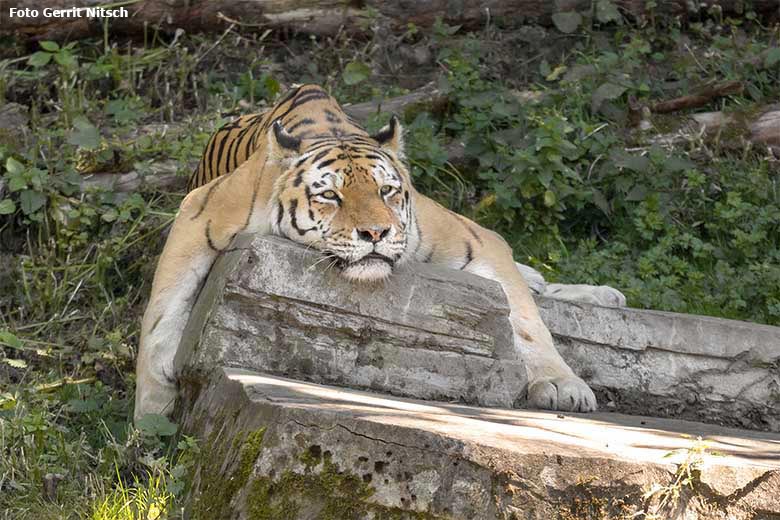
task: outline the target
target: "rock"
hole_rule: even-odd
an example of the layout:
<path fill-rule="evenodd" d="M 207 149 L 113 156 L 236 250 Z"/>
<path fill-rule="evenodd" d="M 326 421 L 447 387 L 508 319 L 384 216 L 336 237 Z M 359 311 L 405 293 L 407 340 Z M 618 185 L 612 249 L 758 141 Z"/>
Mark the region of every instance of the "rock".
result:
<path fill-rule="evenodd" d="M 446 98 L 440 91 L 435 82 L 430 82 L 422 87 L 407 94 L 384 100 L 378 100 L 355 104 L 348 104 L 343 107 L 345 112 L 351 117 L 359 121 L 364 121 L 370 117 L 381 112 L 403 114 L 412 112 L 423 106 L 429 111 L 436 111 L 446 104 Z"/>
<path fill-rule="evenodd" d="M 538 25 L 532 25 L 523 25 L 518 28 L 516 32 L 516 37 L 521 41 L 538 46 L 544 42 L 549 37 L 549 31 Z"/>
<path fill-rule="evenodd" d="M 754 122 L 750 126 L 750 140 L 755 143 L 759 144 L 763 144 L 767 146 L 780 147 L 780 106 L 774 104 L 771 109 L 767 110 Z"/>
<path fill-rule="evenodd" d="M 0 128 L 4 129 L 17 131 L 21 129 L 29 126 L 29 121 L 28 108 L 17 103 L 5 103 L 0 108 Z"/>
<path fill-rule="evenodd" d="M 734 119 L 732 115 L 719 111 L 714 112 L 704 112 L 693 114 L 690 116 L 694 121 L 700 125 L 704 132 L 709 133 L 715 132 L 728 125 L 733 123 Z"/>
<path fill-rule="evenodd" d="M 280 237 L 260 236 L 219 258 L 194 308 L 176 359 L 180 379 L 200 385 L 217 366 L 232 366 L 311 381 L 377 390 L 398 395 L 510 407 L 523 396 L 527 382 L 525 368 L 513 347 L 508 304 L 499 284 L 468 273 L 421 264 L 403 265 L 385 285 L 352 284 L 330 269 L 322 254 Z"/>
<path fill-rule="evenodd" d="M 257 236 L 219 257 L 194 307 L 176 361 L 180 389 L 176 410 L 183 433 L 200 438 L 201 452 L 185 506 L 187 518 L 455 519 L 646 518 L 742 520 L 780 517 L 780 435 L 682 421 L 607 413 L 578 414 L 475 407 L 462 404 L 406 399 L 391 394 L 510 407 L 526 385 L 524 366 L 513 357 L 506 299 L 497 283 L 461 272 L 412 263 L 394 275 L 392 285 L 356 286 L 324 267 L 320 254 L 278 237 Z M 702 317 L 594 305 L 539 296 L 536 301 L 566 360 L 598 391 L 608 409 L 672 414 L 775 430 L 780 420 L 775 404 L 779 386 L 780 328 Z M 691 474 L 690 485 L 681 485 L 677 478 Z M 381 395 L 346 387 L 378 390 Z"/>
<path fill-rule="evenodd" d="M 429 65 L 434 61 L 434 56 L 430 48 L 427 44 L 422 43 L 422 44 L 411 45 L 405 44 L 400 45 L 397 50 L 399 55 L 405 62 L 418 67 Z"/>
<path fill-rule="evenodd" d="M 596 286 L 580 284 L 561 284 L 553 283 L 545 286 L 542 295 L 548 297 L 558 299 L 592 304 L 597 305 L 615 307 L 626 307 L 626 297 L 618 290 L 608 286 Z"/>
<path fill-rule="evenodd" d="M 321 264 L 310 269 L 322 256 L 278 237 L 256 237 L 251 244 L 244 244 L 219 259 L 196 304 L 177 359 L 178 370 L 186 384 L 202 385 L 217 366 L 232 366 L 317 382 L 374 390 L 412 397 L 511 407 L 520 404 L 526 382 L 524 368 L 513 359 L 505 298 L 498 284 L 466 273 L 413 264 L 394 276 L 392 285 L 360 287 L 347 282 Z M 715 318 L 587 304 L 548 297 L 536 297 L 542 316 L 554 336 L 559 351 L 570 366 L 595 389 L 603 405 L 620 412 L 683 418 L 761 430 L 780 431 L 780 410 L 776 404 L 780 389 L 780 328 Z"/>
<path fill-rule="evenodd" d="M 596 392 L 602 403 L 614 402 L 615 409 L 620 412 L 692 419 L 713 423 L 780 432 L 780 371 L 780 327 L 701 316 L 625 308 L 613 308 L 549 298 L 544 296 L 536 298 L 542 316 L 552 333 L 559 351 L 567 362 Z"/>
<path fill-rule="evenodd" d="M 615 518 L 723 519 L 742 520 L 780 516 L 780 462 L 777 452 L 780 436 L 709 426 L 690 422 L 606 414 L 566 414 L 481 408 L 413 400 L 289 380 L 236 369 L 217 369 L 208 385 L 188 390 L 182 430 L 203 440 L 192 487 L 185 501 L 186 517 L 194 520 L 251 518 L 338 519 L 496 519 Z M 688 468 L 693 476 L 690 485 L 673 484 Z"/>

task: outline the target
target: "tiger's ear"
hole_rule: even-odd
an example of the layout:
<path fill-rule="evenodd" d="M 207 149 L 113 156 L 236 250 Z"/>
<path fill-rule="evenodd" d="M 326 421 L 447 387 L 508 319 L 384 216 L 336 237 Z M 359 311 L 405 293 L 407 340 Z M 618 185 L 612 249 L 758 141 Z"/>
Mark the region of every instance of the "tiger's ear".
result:
<path fill-rule="evenodd" d="M 403 129 L 397 116 L 393 115 L 387 125 L 371 136 L 381 147 L 390 149 L 400 157 L 404 157 Z"/>
<path fill-rule="evenodd" d="M 271 131 L 268 133 L 269 157 L 275 160 L 282 161 L 288 160 L 299 155 L 301 146 L 301 139 L 290 134 L 283 126 L 280 120 L 277 119 L 272 125 Z"/>

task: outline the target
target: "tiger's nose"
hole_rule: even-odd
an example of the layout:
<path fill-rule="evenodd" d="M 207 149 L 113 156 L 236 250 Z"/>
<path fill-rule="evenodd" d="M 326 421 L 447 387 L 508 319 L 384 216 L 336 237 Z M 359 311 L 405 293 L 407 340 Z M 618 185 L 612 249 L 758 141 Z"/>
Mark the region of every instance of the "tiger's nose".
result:
<path fill-rule="evenodd" d="M 390 227 L 372 226 L 371 227 L 361 228 L 356 228 L 357 234 L 360 239 L 374 243 L 381 241 L 389 233 Z"/>

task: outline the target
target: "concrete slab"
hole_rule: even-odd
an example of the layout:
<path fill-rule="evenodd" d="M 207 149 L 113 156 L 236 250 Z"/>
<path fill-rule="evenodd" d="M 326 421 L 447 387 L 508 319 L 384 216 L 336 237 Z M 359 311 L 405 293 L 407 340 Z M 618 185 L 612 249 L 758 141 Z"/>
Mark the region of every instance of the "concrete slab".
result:
<path fill-rule="evenodd" d="M 630 413 L 690 419 L 759 430 L 780 431 L 780 327 L 702 316 L 626 308 L 608 307 L 536 297 L 543 318 L 553 334 L 559 351 L 576 373 L 594 388 L 603 408 Z"/>
<path fill-rule="evenodd" d="M 494 409 L 412 400 L 291 380 L 235 369 L 221 369 L 207 388 L 185 388 L 184 431 L 204 438 L 204 453 L 189 503 L 192 518 L 442 518 L 465 519 L 636 518 L 642 512 L 672 519 L 753 519 L 780 517 L 780 435 L 743 431 L 690 422 L 610 414 L 561 414 L 520 410 Z"/>

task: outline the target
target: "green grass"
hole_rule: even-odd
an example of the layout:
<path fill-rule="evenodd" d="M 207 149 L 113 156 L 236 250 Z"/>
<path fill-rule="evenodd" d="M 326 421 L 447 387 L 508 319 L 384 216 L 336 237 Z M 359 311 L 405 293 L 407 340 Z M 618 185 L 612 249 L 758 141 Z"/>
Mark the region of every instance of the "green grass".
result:
<path fill-rule="evenodd" d="M 520 260 L 537 266 L 550 280 L 614 285 L 626 292 L 631 305 L 780 324 L 780 240 L 778 162 L 734 135 L 686 139 L 669 148 L 647 144 L 652 136 L 679 125 L 680 115 L 653 117 L 654 129 L 639 131 L 627 123 L 629 96 L 645 104 L 683 94 L 706 82 L 738 79 L 746 85 L 743 93 L 717 100 L 699 110 L 725 110 L 751 114 L 780 91 L 780 62 L 751 60 L 778 47 L 778 27 L 764 27 L 756 20 L 724 20 L 714 16 L 681 28 L 675 21 L 654 20 L 644 26 L 584 21 L 571 36 L 551 30 L 530 42 L 523 32 L 489 27 L 471 35 L 439 23 L 431 32 L 413 28 L 380 41 L 357 41 L 346 35 L 323 40 L 230 32 L 216 46 L 217 36 L 186 35 L 174 40 L 155 33 L 144 42 L 86 40 L 67 45 L 44 44 L 32 53 L 12 43 L 0 58 L 0 100 L 28 107 L 29 133 L 0 133 L 0 170 L 5 188 L 0 197 L 0 519 L 93 518 L 175 518 L 198 445 L 160 418 L 133 428 L 130 423 L 139 322 L 158 255 L 189 175 L 211 131 L 232 114 L 262 109 L 293 82 L 325 84 L 342 103 L 400 94 L 436 78 L 449 103 L 430 112 L 424 107 L 405 112 L 408 153 L 417 187 L 437 200 L 504 234 Z M 168 161 L 178 165 L 179 178 L 162 190 L 147 182 L 131 194 L 78 188 L 83 177 L 97 171 L 158 176 L 154 168 Z M 434 59 L 424 65 L 405 63 L 395 49 L 402 45 L 428 46 Z M 58 481 L 53 497 L 43 492 L 46 475 Z M 451 161 L 452 143 L 465 144 L 460 160 Z M 377 127 L 388 114 L 379 114 L 368 125 Z M 688 48 L 677 45 L 684 34 Z"/>
<path fill-rule="evenodd" d="M 96 501 L 91 512 L 87 517 L 90 520 L 161 520 L 167 517 L 174 507 L 173 503 L 174 495 L 170 492 L 165 475 L 155 474 L 147 474 L 145 482 L 135 481 L 132 486 L 128 486 L 120 478 L 116 487 L 104 493 L 102 500 Z"/>

